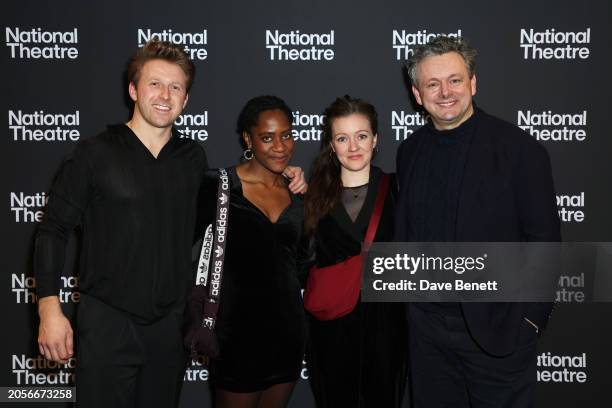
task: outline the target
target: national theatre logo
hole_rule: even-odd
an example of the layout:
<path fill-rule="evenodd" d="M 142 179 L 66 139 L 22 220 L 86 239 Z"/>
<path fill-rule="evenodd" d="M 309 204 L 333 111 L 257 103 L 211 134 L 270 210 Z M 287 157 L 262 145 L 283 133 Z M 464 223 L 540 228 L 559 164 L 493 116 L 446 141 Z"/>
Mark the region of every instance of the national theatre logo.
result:
<path fill-rule="evenodd" d="M 11 289 L 15 296 L 15 304 L 33 304 L 37 302 L 37 298 L 35 293 L 36 281 L 34 277 L 23 274 L 24 273 L 18 274 L 13 273 L 11 277 Z M 62 286 L 59 291 L 58 295 L 60 303 L 78 303 L 80 300 L 80 292 L 78 292 L 79 278 L 75 276 L 60 276 Z"/>
<path fill-rule="evenodd" d="M 316 114 L 308 114 L 298 111 L 294 111 L 293 113 L 292 128 L 292 134 L 295 141 L 319 141 L 322 133 L 322 127 L 324 123 L 325 117 L 324 115 Z"/>
<path fill-rule="evenodd" d="M 198 113 L 185 113 L 181 115 L 175 120 L 174 125 L 181 134 L 181 137 L 190 138 L 196 141 L 204 141 L 208 140 L 209 134 L 207 129 L 209 122 L 209 115 L 207 110 L 203 110 Z"/>
<path fill-rule="evenodd" d="M 48 360 L 41 355 L 33 356 L 27 356 L 24 354 L 12 354 L 12 373 L 15 375 L 16 385 L 26 386 L 49 385 L 63 385 L 74 386 L 74 370 L 76 367 L 76 360 L 74 357 L 69 359 L 67 363 L 64 364 Z"/>
<path fill-rule="evenodd" d="M 537 356 L 537 381 L 546 383 L 550 382 L 557 383 L 586 383 L 588 378 L 586 370 L 587 366 L 587 354 L 583 353 L 578 355 L 555 355 L 549 352 L 544 352 Z"/>
<path fill-rule="evenodd" d="M 175 44 L 184 46 L 184 50 L 192 60 L 198 60 L 202 61 L 208 59 L 208 52 L 206 47 L 208 43 L 208 33 L 206 29 L 198 32 L 178 32 L 171 29 L 164 29 L 160 31 L 155 31 L 150 28 L 139 28 L 137 31 L 138 46 L 141 47 L 147 42 L 154 38 L 158 39 L 160 41 L 167 41 Z"/>
<path fill-rule="evenodd" d="M 391 113 L 391 125 L 392 133 L 395 137 L 395 141 L 402 141 L 409 137 L 414 131 L 426 124 L 426 118 L 421 112 L 407 112 L 402 110 L 398 111 L 394 110 Z"/>
<path fill-rule="evenodd" d="M 556 195 L 556 205 L 557 203 L 559 217 L 562 222 L 571 223 L 580 223 L 584 221 L 585 217 L 585 192 L 584 191 L 574 194 Z"/>
<path fill-rule="evenodd" d="M 406 61 L 414 52 L 414 48 L 419 45 L 422 45 L 441 35 L 445 35 L 452 38 L 459 38 L 463 35 L 461 28 L 454 32 L 442 33 L 432 33 L 425 29 L 413 32 L 403 29 L 401 30 L 393 30 L 392 35 L 392 47 L 394 51 L 395 59 L 399 61 Z"/>
<path fill-rule="evenodd" d="M 41 222 L 44 213 L 42 209 L 44 208 L 48 200 L 47 194 L 44 192 L 33 194 L 26 194 L 23 192 L 10 192 L 10 207 L 16 223 L 36 223 Z"/>
<path fill-rule="evenodd" d="M 584 60 L 590 57 L 591 29 L 587 27 L 585 31 L 559 31 L 553 28 L 547 29 L 543 31 L 538 31 L 532 28 L 521 28 L 520 33 L 520 43 L 519 45 L 522 50 L 522 55 L 525 60 Z"/>
<path fill-rule="evenodd" d="M 585 274 L 581 273 L 580 275 L 563 275 L 559 277 L 558 284 L 559 289 L 556 291 L 555 302 L 560 303 L 583 303 L 585 300 L 585 294 L 584 290 L 585 284 Z"/>
<path fill-rule="evenodd" d="M 540 111 L 524 110 L 518 110 L 517 125 L 540 141 L 563 142 L 568 142 L 575 141 L 582 142 L 586 140 L 587 134 L 587 110 L 576 113 L 557 113 L 550 110 Z"/>
<path fill-rule="evenodd" d="M 335 45 L 335 30 L 330 30 L 329 32 L 315 33 L 305 33 L 298 30 L 294 30 L 287 32 L 282 32 L 277 29 L 275 30 L 266 30 L 265 35 L 265 45 L 268 52 L 268 57 L 270 61 L 330 61 L 334 59 L 335 55 L 334 47 Z"/>
<path fill-rule="evenodd" d="M 60 59 L 77 59 L 79 55 L 78 44 L 78 28 L 66 31 L 48 31 L 41 28 L 37 28 L 5 27 L 5 41 L 6 45 L 9 49 L 9 55 L 11 59 L 43 59 L 47 60 Z"/>
<path fill-rule="evenodd" d="M 81 136 L 79 127 L 80 125 L 80 111 L 76 110 L 71 113 L 50 113 L 43 110 L 39 110 L 31 112 L 19 110 L 8 110 L 8 124 L 9 134 L 12 140 L 18 142 L 74 142 L 79 140 Z"/>

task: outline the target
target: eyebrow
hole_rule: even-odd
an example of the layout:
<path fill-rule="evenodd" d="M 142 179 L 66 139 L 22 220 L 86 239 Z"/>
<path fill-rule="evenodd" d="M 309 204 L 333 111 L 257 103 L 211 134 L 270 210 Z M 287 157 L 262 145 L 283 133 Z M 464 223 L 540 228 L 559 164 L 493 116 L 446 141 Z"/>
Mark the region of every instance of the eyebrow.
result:
<path fill-rule="evenodd" d="M 434 80 L 438 80 L 450 78 L 454 76 L 458 76 L 460 77 L 463 75 L 460 73 L 453 73 L 443 78 L 435 77 L 430 78 L 425 81 L 428 82 Z"/>
<path fill-rule="evenodd" d="M 181 82 L 183 81 L 171 81 L 167 83 L 171 85 L 179 85 L 184 87 L 186 85 Z M 166 82 L 162 80 L 161 77 L 153 76 L 148 79 L 150 81 Z"/>
<path fill-rule="evenodd" d="M 372 130 L 366 129 L 360 129 L 355 132 L 355 133 L 362 132 L 366 132 L 373 133 Z M 334 134 L 334 137 L 343 135 L 347 135 L 348 134 L 344 132 L 340 132 L 336 134 Z"/>
<path fill-rule="evenodd" d="M 257 134 L 257 135 L 261 136 L 264 135 L 272 135 L 276 133 L 277 133 L 277 132 L 271 131 L 265 131 Z M 278 132 L 278 133 L 283 133 L 291 132 L 292 128 L 288 128 L 286 129 Z"/>

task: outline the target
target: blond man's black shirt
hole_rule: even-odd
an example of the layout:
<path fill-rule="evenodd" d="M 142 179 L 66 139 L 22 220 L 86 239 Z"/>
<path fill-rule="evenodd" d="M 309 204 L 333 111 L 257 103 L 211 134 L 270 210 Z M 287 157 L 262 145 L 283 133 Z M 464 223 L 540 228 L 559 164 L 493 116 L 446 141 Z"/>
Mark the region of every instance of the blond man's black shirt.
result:
<path fill-rule="evenodd" d="M 191 139 L 183 138 L 175 131 L 156 159 L 126 125 L 111 126 L 100 135 L 81 141 L 71 155 L 66 158 L 51 188 L 44 218 L 38 229 L 35 240 L 34 267 L 39 298 L 58 294 L 68 238 L 75 227 L 80 226 L 82 233 L 79 267 L 80 291 L 126 313 L 136 321 L 142 323 L 155 322 L 184 302 L 185 294 L 191 283 L 191 249 L 194 233 L 196 198 L 207 163 L 205 151 Z"/>

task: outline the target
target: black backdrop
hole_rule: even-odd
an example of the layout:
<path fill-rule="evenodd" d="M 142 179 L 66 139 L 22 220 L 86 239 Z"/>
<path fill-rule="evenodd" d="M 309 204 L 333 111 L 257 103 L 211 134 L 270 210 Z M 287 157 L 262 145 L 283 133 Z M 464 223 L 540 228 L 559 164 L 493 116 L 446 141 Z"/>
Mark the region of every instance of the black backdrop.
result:
<path fill-rule="evenodd" d="M 236 115 L 248 98 L 262 94 L 275 94 L 284 98 L 294 110 L 297 147 L 293 162 L 307 169 L 318 146 L 320 112 L 335 96 L 348 94 L 372 101 L 380 116 L 378 165 L 389 171 L 394 170 L 396 146 L 424 120 L 414 112 L 401 66 L 415 44 L 438 32 L 467 36 L 479 51 L 477 103 L 490 113 L 525 127 L 542 142 L 551 154 L 565 241 L 612 241 L 611 146 L 608 127 L 610 87 L 611 7 L 606 1 L 536 1 L 493 2 L 481 0 L 468 2 L 349 1 L 179 2 L 110 0 L 101 2 L 9 0 L 2 3 L 1 21 L 5 45 L 2 53 L 3 95 L 0 105 L 7 119 L 0 155 L 3 174 L 0 193 L 9 206 L 1 220 L 3 246 L 0 305 L 4 323 L 0 354 L 0 386 L 43 385 L 69 381 L 75 362 L 66 367 L 48 367 L 37 351 L 35 301 L 31 265 L 32 236 L 53 176 L 63 156 L 73 148 L 76 140 L 97 134 L 106 124 L 126 121 L 131 112 L 124 76 L 125 63 L 136 47 L 155 33 L 185 44 L 195 54 L 198 72 L 188 105 L 177 126 L 203 144 L 212 167 L 234 164 L 241 153 L 234 127 Z M 563 303 L 557 306 L 540 348 L 538 398 L 542 407 L 608 406 L 607 386 L 612 385 L 609 373 L 612 324 L 610 304 Z M 207 406 L 207 370 L 197 366 L 187 371 L 181 407 Z M 73 255 L 66 262 L 63 300 L 69 312 L 78 298 Z M 307 381 L 301 380 L 292 398 L 291 407 L 313 406 Z M 580 282 L 567 291 L 580 292 Z"/>

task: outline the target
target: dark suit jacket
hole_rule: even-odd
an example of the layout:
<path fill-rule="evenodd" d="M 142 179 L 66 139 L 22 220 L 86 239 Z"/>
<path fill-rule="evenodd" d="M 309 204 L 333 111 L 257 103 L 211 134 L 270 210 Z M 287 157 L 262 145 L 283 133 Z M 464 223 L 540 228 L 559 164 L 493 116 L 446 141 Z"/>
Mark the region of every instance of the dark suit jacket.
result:
<path fill-rule="evenodd" d="M 455 240 L 463 242 L 510 242 L 533 241 L 552 242 L 561 241 L 560 228 L 550 163 L 547 151 L 531 136 L 514 125 L 489 115 L 476 107 L 475 132 L 470 145 L 458 202 Z M 525 317 L 543 328 L 553 307 L 551 303 L 463 303 L 462 307 L 468 327 L 472 335 L 483 349 L 494 355 L 505 355 L 516 349 L 520 325 Z M 422 127 L 400 145 L 397 156 L 397 172 L 400 188 L 396 219 L 396 241 L 408 241 L 407 228 L 412 220 L 406 201 L 410 193 L 410 182 L 414 164 L 426 134 Z"/>

